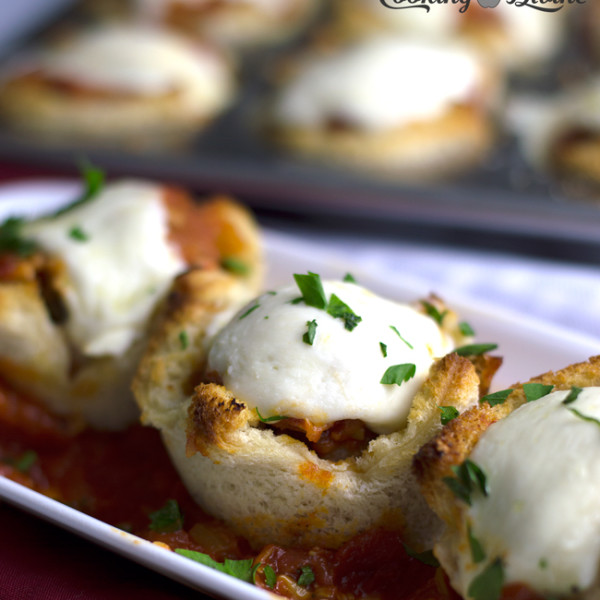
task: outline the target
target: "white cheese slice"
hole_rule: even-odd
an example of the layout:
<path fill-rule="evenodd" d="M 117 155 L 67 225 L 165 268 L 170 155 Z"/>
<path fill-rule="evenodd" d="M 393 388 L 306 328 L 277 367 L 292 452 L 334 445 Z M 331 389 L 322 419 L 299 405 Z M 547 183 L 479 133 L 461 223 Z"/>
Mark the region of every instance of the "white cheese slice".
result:
<path fill-rule="evenodd" d="M 483 71 L 476 54 L 460 46 L 427 42 L 390 36 L 383 36 L 366 40 L 328 56 L 316 56 L 302 68 L 283 90 L 275 107 L 276 120 L 287 126 L 322 127 L 332 118 L 341 118 L 364 130 L 379 131 L 441 116 L 454 104 L 470 102 L 477 88 L 481 84 Z"/>
<path fill-rule="evenodd" d="M 105 187 L 98 197 L 57 217 L 38 220 L 27 224 L 24 231 L 25 236 L 32 239 L 44 250 L 59 257 L 66 264 L 67 280 L 64 298 L 68 312 L 66 331 L 75 347 L 86 356 L 119 355 L 126 351 L 133 341 L 142 335 L 146 322 L 158 299 L 163 296 L 174 276 L 185 268 L 185 263 L 168 240 L 168 226 L 166 209 L 163 204 L 161 186 L 139 181 L 123 181 Z"/>
<path fill-rule="evenodd" d="M 225 386 L 252 409 L 257 408 L 263 418 L 276 415 L 309 419 L 316 424 L 325 424 L 344 419 L 361 419 L 376 433 L 389 433 L 403 428 L 414 396 L 426 377 L 434 359 L 453 350 L 453 342 L 434 320 L 411 307 L 384 299 L 355 284 L 339 282 L 323 282 L 327 300 L 334 293 L 362 319 L 352 331 L 346 329 L 343 319 L 333 317 L 324 310 L 293 302 L 300 294 L 298 287 L 293 286 L 263 295 L 240 311 L 215 337 L 209 352 L 207 371 L 217 371 Z M 400 385 L 379 383 L 389 367 L 402 364 L 415 364 L 415 376 Z M 303 340 L 311 321 L 317 322 L 312 345 Z"/>
<path fill-rule="evenodd" d="M 469 458 L 486 472 L 490 495 L 474 494 L 472 507 L 466 513 L 474 536 L 481 544 L 488 558 L 479 566 L 473 566 L 467 544 L 462 549 L 458 578 L 460 591 L 465 597 L 469 585 L 477 573 L 495 558 L 500 557 L 504 564 L 506 583 L 524 583 L 543 595 L 554 596 L 570 595 L 575 589 L 584 590 L 595 581 L 600 559 L 600 504 L 598 500 L 600 485 L 600 424 L 584 420 L 581 415 L 600 420 L 600 387 L 584 388 L 573 403 L 562 404 L 569 391 L 559 391 L 520 407 L 505 419 L 492 425 L 482 436 Z"/>

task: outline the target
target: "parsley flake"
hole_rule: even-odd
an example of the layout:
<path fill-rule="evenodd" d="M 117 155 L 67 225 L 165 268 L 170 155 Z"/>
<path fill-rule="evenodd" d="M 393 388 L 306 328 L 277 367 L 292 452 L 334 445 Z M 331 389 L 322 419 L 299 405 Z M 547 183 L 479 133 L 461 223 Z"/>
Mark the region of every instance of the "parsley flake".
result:
<path fill-rule="evenodd" d="M 575 415 L 581 419 L 588 422 L 594 423 L 599 426 L 600 426 L 600 420 L 598 419 L 582 413 L 576 409 L 572 408 L 568 409 Z"/>
<path fill-rule="evenodd" d="M 386 358 L 387 356 L 387 345 L 382 342 L 379 343 L 381 352 L 383 357 Z"/>
<path fill-rule="evenodd" d="M 244 319 L 246 317 L 255 310 L 259 308 L 261 304 L 257 303 L 251 307 L 240 316 L 239 319 L 240 320 Z"/>
<path fill-rule="evenodd" d="M 409 557 L 413 558 L 426 565 L 433 567 L 439 567 L 440 565 L 432 550 L 428 550 L 420 553 L 416 552 L 404 543 L 403 544 L 404 550 Z"/>
<path fill-rule="evenodd" d="M 441 421 L 442 425 L 445 425 L 460 415 L 459 411 L 453 406 L 438 406 L 438 408 L 441 412 Z"/>
<path fill-rule="evenodd" d="M 183 525 L 183 516 L 178 505 L 177 501 L 173 499 L 169 499 L 162 508 L 150 514 L 149 517 L 151 521 L 149 529 L 162 533 L 170 533 L 182 529 Z"/>
<path fill-rule="evenodd" d="M 277 576 L 273 568 L 269 565 L 265 565 L 263 569 L 263 573 L 265 577 L 265 583 L 268 588 L 272 589 L 275 587 L 277 580 Z"/>
<path fill-rule="evenodd" d="M 456 496 L 470 506 L 472 505 L 471 495 L 475 490 L 479 490 L 484 496 L 489 496 L 489 490 L 486 476 L 482 469 L 473 461 L 466 459 L 462 464 L 453 466 L 452 470 L 456 477 L 446 477 L 442 480 Z"/>
<path fill-rule="evenodd" d="M 319 275 L 308 271 L 308 274 L 294 274 L 294 278 L 302 294 L 302 299 L 307 306 L 311 306 L 320 309 L 325 309 L 327 305 L 327 301 L 320 277 Z"/>
<path fill-rule="evenodd" d="M 356 284 L 357 282 L 353 275 L 350 273 L 346 273 L 343 279 L 343 281 L 348 283 L 352 283 Z"/>
<path fill-rule="evenodd" d="M 384 374 L 380 382 L 381 384 L 390 385 L 396 384 L 400 386 L 404 382 L 408 381 L 416 375 L 416 365 L 409 363 L 405 364 L 393 365 L 388 368 Z"/>
<path fill-rule="evenodd" d="M 68 235 L 73 240 L 80 242 L 85 242 L 89 240 L 89 235 L 79 226 L 74 226 L 69 230 Z"/>
<path fill-rule="evenodd" d="M 460 331 L 462 335 L 469 337 L 475 336 L 475 332 L 469 323 L 462 321 L 464 322 L 460 322 L 458 326 Z"/>
<path fill-rule="evenodd" d="M 397 335 L 410 349 L 414 349 L 413 345 L 408 342 L 401 334 L 397 328 L 395 326 L 391 325 L 390 327 Z"/>
<path fill-rule="evenodd" d="M 315 577 L 314 573 L 312 569 L 309 565 L 303 565 L 301 568 L 301 573 L 298 578 L 297 583 L 302 586 L 307 587 L 315 581 Z"/>
<path fill-rule="evenodd" d="M 250 270 L 249 265 L 242 260 L 234 257 L 226 257 L 221 260 L 221 267 L 225 270 L 237 275 L 245 275 L 249 274 Z"/>
<path fill-rule="evenodd" d="M 548 568 L 548 560 L 544 558 L 542 558 L 539 560 L 538 567 L 543 570 L 544 570 Z"/>
<path fill-rule="evenodd" d="M 428 316 L 435 320 L 437 324 L 441 326 L 444 318 L 448 312 L 448 309 L 441 312 L 431 303 L 425 300 L 421 300 L 421 303 L 425 310 Z"/>
<path fill-rule="evenodd" d="M 182 350 L 186 350 L 189 346 L 189 337 L 186 331 L 182 330 L 183 331 L 180 331 L 178 336 L 180 344 Z"/>
<path fill-rule="evenodd" d="M 14 467 L 18 470 L 23 473 L 27 473 L 31 468 L 38 460 L 38 456 L 36 452 L 32 450 L 28 450 L 19 457 L 14 463 Z"/>
<path fill-rule="evenodd" d="M 260 413 L 258 407 L 256 407 L 255 410 L 260 421 L 264 423 L 268 423 L 275 422 L 285 419 L 289 417 L 284 416 L 273 416 L 265 418 Z"/>
<path fill-rule="evenodd" d="M 252 583 L 256 567 L 253 567 L 253 559 L 249 559 L 237 560 L 227 559 L 222 563 L 214 560 L 207 554 L 195 551 L 180 548 L 176 548 L 175 553 L 185 557 L 246 582 Z"/>
<path fill-rule="evenodd" d="M 313 345 L 314 339 L 316 334 L 317 324 L 316 320 L 306 322 L 308 329 L 303 335 L 303 342 L 310 345 Z"/>
<path fill-rule="evenodd" d="M 345 330 L 351 331 L 362 321 L 362 317 L 355 314 L 350 307 L 346 304 L 336 295 L 332 294 L 327 305 L 327 313 L 335 318 L 341 318 L 344 322 Z"/>
<path fill-rule="evenodd" d="M 85 185 L 83 194 L 78 199 L 66 206 L 53 213 L 53 217 L 58 217 L 82 205 L 95 198 L 101 191 L 105 183 L 105 175 L 102 170 L 94 166 L 86 160 L 80 164 L 80 169 Z"/>
<path fill-rule="evenodd" d="M 470 525 L 468 525 L 467 530 L 467 534 L 473 562 L 477 564 L 484 561 L 486 558 L 486 554 L 480 542 L 474 536 Z"/>
<path fill-rule="evenodd" d="M 460 347 L 453 351 L 460 356 L 474 356 L 481 355 L 487 352 L 497 349 L 499 345 L 492 343 L 488 344 L 471 344 Z"/>
<path fill-rule="evenodd" d="M 492 393 L 482 397 L 479 402 L 482 404 L 486 402 L 492 407 L 499 405 L 504 403 L 509 396 L 513 391 L 513 389 L 507 389 Z"/>
<path fill-rule="evenodd" d="M 582 388 L 576 386 L 572 386 L 570 391 L 566 398 L 561 402 L 566 405 L 567 405 L 572 403 L 576 401 L 579 395 L 582 391 Z"/>
<path fill-rule="evenodd" d="M 539 399 L 547 395 L 554 389 L 554 385 L 546 385 L 539 383 L 527 383 L 522 385 L 527 402 L 531 402 Z"/>
<path fill-rule="evenodd" d="M 0 252 L 10 252 L 25 257 L 29 256 L 35 252 L 36 248 L 35 242 L 25 239 L 22 230 L 25 223 L 24 218 L 10 217 L 3 222 L 0 226 Z"/>
<path fill-rule="evenodd" d="M 473 579 L 467 591 L 469 597 L 473 598 L 473 600 L 497 600 L 501 597 L 502 589 L 504 585 L 505 577 L 503 564 L 501 558 L 497 558 L 492 562 L 486 568 Z"/>

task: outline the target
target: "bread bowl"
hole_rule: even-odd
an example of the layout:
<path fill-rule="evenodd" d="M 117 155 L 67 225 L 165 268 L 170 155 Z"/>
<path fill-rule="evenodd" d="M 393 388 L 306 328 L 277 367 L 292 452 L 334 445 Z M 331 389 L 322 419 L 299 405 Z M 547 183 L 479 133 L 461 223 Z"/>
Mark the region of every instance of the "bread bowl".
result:
<path fill-rule="evenodd" d="M 382 525 L 402 531 L 407 543 L 423 550 L 431 543 L 440 525 L 420 499 L 410 469 L 411 458 L 418 448 L 441 427 L 440 398 L 445 395 L 446 404 L 462 411 L 477 401 L 481 388 L 486 389 L 499 360 L 480 356 L 476 362 L 449 352 L 466 338 L 459 331 L 456 315 L 433 298 L 442 326 L 424 313 L 423 305 L 412 307 L 385 300 L 352 283 L 323 282 L 324 296 L 330 298 L 327 310 L 306 304 L 295 285 L 265 293 L 235 313 L 213 298 L 224 298 L 235 289 L 219 274 L 194 273 L 193 279 L 179 278 L 170 305 L 163 314 L 134 381 L 134 392 L 142 412 L 142 421 L 158 428 L 184 483 L 199 505 L 247 538 L 257 549 L 267 544 L 335 548 L 359 532 Z M 415 372 L 401 374 L 401 384 L 379 383 L 387 368 L 413 365 Z M 328 308 L 334 296 L 343 303 L 350 325 Z M 183 353 L 178 343 L 178 332 L 185 330 L 192 344 Z M 370 413 L 365 415 L 365 395 L 371 401 Z M 309 278 L 321 285 L 319 276 L 309 273 Z M 401 362 L 418 356 L 414 363 Z"/>
<path fill-rule="evenodd" d="M 236 48 L 262 46 L 285 41 L 301 30 L 315 14 L 320 4 L 319 0 L 143 0 L 134 0 L 133 4 L 136 17 L 146 22 L 161 24 L 197 38 L 209 39 L 223 46 Z"/>
<path fill-rule="evenodd" d="M 0 92 L 0 114 L 6 126 L 21 135 L 28 135 L 52 144 L 85 143 L 106 146 L 123 146 L 133 149 L 157 149 L 184 145 L 230 105 L 234 92 L 234 75 L 229 59 L 219 50 L 205 43 L 199 43 L 162 29 L 124 24 L 109 24 L 74 32 L 30 55 L 18 57 L 6 67 Z"/>
<path fill-rule="evenodd" d="M 316 46 L 301 57 L 280 82 L 268 118 L 267 135 L 277 144 L 302 157 L 343 167 L 361 170 L 374 175 L 407 180 L 437 179 L 473 168 L 481 162 L 491 148 L 494 137 L 493 110 L 500 96 L 501 81 L 495 69 L 468 48 L 457 45 L 382 35 L 342 44 L 336 43 L 325 48 Z"/>
<path fill-rule="evenodd" d="M 598 567 L 599 563 L 597 493 L 598 479 L 596 453 L 600 412 L 600 356 L 545 374 L 511 387 L 512 391 L 502 403 L 486 402 L 468 411 L 449 424 L 437 437 L 422 448 L 415 459 L 415 469 L 427 501 L 445 522 L 445 531 L 434 550 L 456 590 L 465 598 L 488 598 L 511 597 L 517 593 L 530 597 L 595 598 L 598 593 Z M 473 474 L 468 493 L 460 495 L 460 483 Z"/>
<path fill-rule="evenodd" d="M 248 269 L 244 275 L 233 275 L 248 296 L 253 295 L 262 275 L 258 234 L 252 219 L 245 209 L 229 199 L 216 197 L 202 205 L 196 205 L 188 194 L 181 190 L 141 180 L 124 180 L 108 184 L 57 214 L 29 221 L 10 219 L 3 224 L 0 233 L 0 376 L 17 390 L 31 395 L 57 413 L 98 428 L 119 429 L 136 420 L 138 413 L 130 391 L 131 378 L 143 349 L 148 325 L 156 305 L 162 298 L 176 275 L 191 268 L 202 268 L 208 272 L 223 270 L 223 260 L 242 260 Z"/>
<path fill-rule="evenodd" d="M 477 2 L 463 3 L 443 3 L 430 5 L 428 11 L 422 10 L 422 6 L 402 6 L 392 1 L 348 0 L 334 0 L 334 6 L 338 29 L 342 35 L 352 37 L 384 32 L 402 36 L 413 35 L 430 39 L 459 39 L 474 46 L 477 51 L 509 71 L 528 71 L 541 66 L 559 51 L 564 40 L 567 23 L 565 11 L 551 13 L 502 2 L 488 9 Z"/>

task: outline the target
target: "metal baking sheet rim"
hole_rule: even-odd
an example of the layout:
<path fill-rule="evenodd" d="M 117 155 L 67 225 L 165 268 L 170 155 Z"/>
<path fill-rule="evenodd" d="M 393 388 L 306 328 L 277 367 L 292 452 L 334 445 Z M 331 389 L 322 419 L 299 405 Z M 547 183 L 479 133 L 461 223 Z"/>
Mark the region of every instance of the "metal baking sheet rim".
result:
<path fill-rule="evenodd" d="M 206 192 L 224 192 L 239 195 L 254 209 L 276 211 L 283 214 L 317 217 L 338 217 L 345 220 L 366 220 L 376 224 L 411 223 L 434 228 L 457 228 L 532 239 L 543 238 L 595 245 L 600 244 L 600 211 L 594 203 L 564 201 L 556 191 L 526 193 L 486 188 L 480 185 L 452 182 L 426 187 L 380 182 L 285 159 L 248 160 L 185 154 L 178 155 L 136 154 L 101 149 L 37 147 L 17 140 L 4 139 L 0 135 L 0 160 L 19 162 L 42 168 L 72 169 L 83 156 L 108 170 L 110 175 L 148 177 L 154 179 L 169 180 Z"/>

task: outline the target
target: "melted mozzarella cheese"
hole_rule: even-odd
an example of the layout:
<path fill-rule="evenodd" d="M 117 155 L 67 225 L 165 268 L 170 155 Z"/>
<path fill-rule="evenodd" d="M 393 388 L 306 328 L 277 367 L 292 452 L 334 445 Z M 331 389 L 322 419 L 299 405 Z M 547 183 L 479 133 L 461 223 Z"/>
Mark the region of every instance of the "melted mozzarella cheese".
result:
<path fill-rule="evenodd" d="M 382 298 L 355 284 L 338 282 L 325 282 L 323 286 L 328 299 L 333 292 L 363 320 L 351 331 L 346 330 L 342 319 L 331 316 L 326 311 L 291 301 L 298 297 L 300 291 L 295 287 L 284 288 L 275 294 L 265 294 L 241 311 L 216 336 L 209 351 L 207 372 L 216 371 L 221 377 L 225 386 L 250 407 L 257 408 L 263 417 L 275 415 L 310 419 L 314 423 L 323 424 L 345 419 L 361 419 L 376 433 L 388 433 L 398 430 L 405 424 L 413 397 L 423 382 L 435 358 L 444 355 L 453 349 L 453 342 L 433 320 L 407 305 L 398 304 Z M 389 366 L 414 363 L 417 375 L 400 385 L 379 383 Z M 302 341 L 309 322 L 317 322 L 316 332 L 312 345 Z M 388 353 L 385 358 L 380 344 L 385 344 Z"/>
<path fill-rule="evenodd" d="M 284 89 L 275 108 L 276 119 L 285 125 L 305 127 L 323 127 L 331 118 L 340 118 L 362 129 L 377 131 L 401 126 L 416 121 L 439 117 L 454 104 L 469 101 L 481 80 L 481 66 L 474 54 L 458 46 L 436 44 L 414 40 L 389 37 L 379 37 L 367 40 L 328 56 L 314 57 Z"/>
<path fill-rule="evenodd" d="M 462 555 L 458 589 L 465 595 L 470 582 L 478 571 L 497 556 L 503 559 L 507 583 L 516 582 L 525 583 L 543 595 L 561 596 L 571 594 L 574 589 L 584 590 L 592 584 L 597 574 L 600 557 L 600 504 L 598 500 L 600 489 L 600 426 L 573 413 L 571 408 L 586 416 L 600 420 L 600 388 L 583 388 L 575 402 L 566 405 L 562 403 L 569 391 L 559 391 L 520 407 L 505 419 L 492 425 L 482 436 L 470 457 L 486 473 L 489 486 L 489 497 L 475 496 L 466 517 L 471 526 L 473 535 L 483 546 L 488 558 L 479 568 L 472 564 L 467 543 Z"/>
<path fill-rule="evenodd" d="M 49 76 L 81 83 L 83 85 L 104 90 L 152 96 L 174 92 L 179 94 L 183 102 L 190 106 L 218 106 L 227 96 L 230 85 L 230 76 L 226 65 L 222 58 L 176 35 L 158 29 L 137 27 L 111 26 L 90 31 L 79 36 L 63 47 L 42 54 L 39 58 L 39 68 Z"/>
<path fill-rule="evenodd" d="M 64 292 L 64 299 L 68 310 L 67 333 L 78 350 L 86 355 L 118 355 L 123 353 L 142 332 L 147 320 L 157 301 L 165 292 L 175 275 L 186 267 L 178 253 L 168 242 L 167 215 L 162 200 L 162 191 L 159 186 L 145 182 L 125 181 L 106 186 L 98 197 L 57 217 L 38 220 L 27 225 L 23 234 L 35 241 L 42 249 L 61 258 L 67 268 L 67 280 Z"/>

